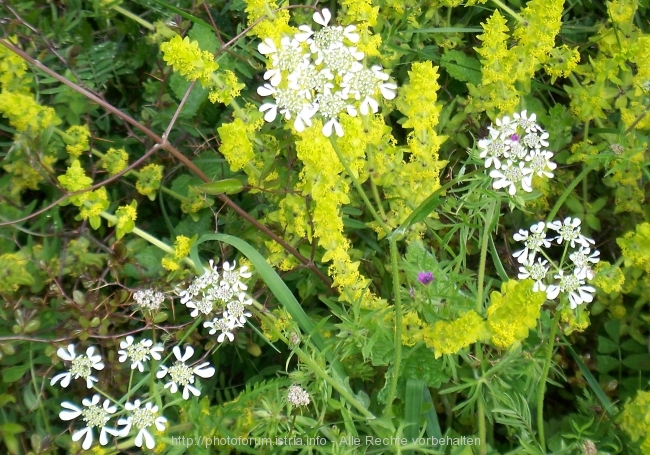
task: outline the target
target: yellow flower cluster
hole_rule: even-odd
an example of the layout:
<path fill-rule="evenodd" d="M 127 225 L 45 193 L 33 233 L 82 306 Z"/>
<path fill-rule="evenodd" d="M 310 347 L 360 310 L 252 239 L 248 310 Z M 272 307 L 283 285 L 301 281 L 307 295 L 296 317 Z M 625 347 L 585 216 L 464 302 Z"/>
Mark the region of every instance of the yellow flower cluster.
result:
<path fill-rule="evenodd" d="M 374 307 L 381 304 L 380 300 L 367 289 L 369 280 L 363 277 L 358 270 L 360 265 L 358 261 L 353 262 L 349 255 L 350 243 L 343 233 L 343 220 L 341 212 L 342 205 L 349 203 L 349 185 L 341 176 L 343 168 L 329 140 L 321 132 L 322 125 L 320 121 L 315 121 L 313 126 L 300 133 L 300 139 L 296 141 L 296 152 L 303 165 L 300 175 L 301 182 L 295 187 L 305 195 L 309 194 L 313 200 L 312 219 L 314 230 L 314 237 L 318 238 L 318 245 L 327 250 L 321 261 L 325 263 L 331 262 L 328 272 L 334 281 L 334 286 L 341 288 L 341 301 L 361 301 L 364 307 Z M 364 137 L 360 130 L 356 135 L 353 128 L 362 128 L 361 119 L 353 119 L 343 113 L 340 120 L 347 133 L 340 141 L 339 147 L 344 158 L 358 174 L 361 169 L 366 145 L 358 143 L 355 139 Z"/>
<path fill-rule="evenodd" d="M 161 264 L 165 269 L 173 272 L 180 269 L 180 263 L 190 252 L 191 247 L 197 237 L 191 239 L 182 235 L 176 236 L 174 244 L 174 253 L 166 255 L 162 260 Z"/>
<path fill-rule="evenodd" d="M 288 25 L 290 17 L 288 10 L 274 11 L 279 7 L 274 1 L 262 0 L 244 0 L 247 6 L 245 10 L 248 17 L 248 25 L 250 26 L 265 16 L 253 29 L 249 32 L 262 40 L 270 38 L 278 45 L 283 35 L 290 35 L 296 32 L 295 28 Z"/>
<path fill-rule="evenodd" d="M 231 70 L 227 70 L 216 76 L 211 90 L 208 96 L 209 100 L 213 103 L 219 102 L 225 104 L 231 103 L 240 93 L 241 89 L 245 87 L 245 84 L 240 83 L 236 75 Z"/>
<path fill-rule="evenodd" d="M 82 168 L 79 160 L 73 160 L 67 169 L 65 174 L 57 177 L 58 180 L 65 189 L 71 192 L 75 192 L 88 187 L 92 184 L 92 179 L 86 176 L 84 169 Z M 84 194 L 72 197 L 72 202 L 76 205 L 80 205 L 77 203 Z"/>
<path fill-rule="evenodd" d="M 136 183 L 136 188 L 139 193 L 147 196 L 150 200 L 154 200 L 156 191 L 160 188 L 163 174 L 163 166 L 155 164 L 150 164 L 139 170 L 139 177 Z"/>
<path fill-rule="evenodd" d="M 4 116 L 9 119 L 10 124 L 19 132 L 27 132 L 30 136 L 35 137 L 42 131 L 51 125 L 57 125 L 61 123 L 55 113 L 54 109 L 42 106 L 35 100 L 31 94 L 26 94 L 15 92 L 10 92 L 3 90 L 0 94 L 0 112 Z"/>
<path fill-rule="evenodd" d="M 522 281 L 510 280 L 502 284 L 501 292 L 493 291 L 490 296 L 491 304 L 487 310 L 487 325 L 491 332 L 491 342 L 500 349 L 505 349 L 517 341 L 523 340 L 528 337 L 529 330 L 535 327 L 540 314 L 540 309 L 546 299 L 546 292 L 533 292 L 534 281 L 528 279 Z"/>
<path fill-rule="evenodd" d="M 70 198 L 70 202 L 80 208 L 80 215 L 76 219 L 88 219 L 93 229 L 98 229 L 101 223 L 100 213 L 108 208 L 109 204 L 109 198 L 105 187 L 102 187 L 97 190 L 76 195 Z M 89 187 L 92 183 L 92 179 L 86 176 L 85 172 L 79 161 L 75 159 L 67 169 L 65 174 L 58 176 L 57 178 L 63 188 L 71 192 L 75 192 Z"/>
<path fill-rule="evenodd" d="M 617 243 L 621 249 L 624 257 L 626 266 L 633 266 L 645 271 L 650 274 L 650 223 L 647 222 L 636 225 L 636 232 L 628 232 L 621 238 L 617 238 Z"/>
<path fill-rule="evenodd" d="M 594 285 L 602 289 L 606 294 L 619 293 L 622 291 L 625 280 L 625 276 L 619 267 L 613 267 L 608 261 L 600 261 L 594 268 L 595 277 L 592 282 Z"/>
<path fill-rule="evenodd" d="M 447 137 L 438 135 L 434 129 L 438 122 L 441 107 L 437 103 L 437 91 L 440 87 L 437 82 L 439 76 L 438 67 L 434 67 L 430 61 L 413 63 L 409 76 L 409 82 L 401 87 L 396 103 L 397 108 L 407 117 L 404 127 L 414 129 L 408 136 L 408 149 L 410 157 L 409 163 L 402 163 L 396 170 L 395 180 L 385 191 L 389 196 L 406 201 L 410 208 L 400 201 L 391 204 L 392 211 L 389 219 L 391 227 L 395 227 L 407 218 L 410 212 L 427 197 L 440 187 L 439 174 L 446 163 L 439 160 L 438 150 Z M 410 234 L 411 238 L 419 237 L 425 228 L 419 225 L 414 227 Z"/>
<path fill-rule="evenodd" d="M 9 293 L 17 291 L 21 285 L 30 285 L 34 284 L 34 279 L 29 273 L 26 267 L 28 260 L 22 251 L 15 254 L 4 254 L 0 256 L 0 270 L 2 270 L 2 274 L 0 278 L 0 293 Z"/>
<path fill-rule="evenodd" d="M 624 406 L 623 411 L 616 420 L 634 443 L 642 439 L 641 449 L 641 453 L 650 453 L 650 392 L 639 391 L 635 398 Z"/>
<path fill-rule="evenodd" d="M 253 145 L 253 140 L 255 136 L 255 132 L 259 130 L 263 124 L 263 120 L 260 118 L 255 121 L 246 123 L 240 118 L 236 118 L 233 122 L 224 124 L 217 129 L 221 142 L 221 146 L 219 149 L 229 163 L 231 171 L 235 172 L 239 170 L 244 169 L 249 176 L 249 183 L 255 184 L 259 173 L 250 173 L 255 156 Z"/>
<path fill-rule="evenodd" d="M 0 86 L 4 90 L 11 92 L 29 92 L 29 85 L 31 78 L 27 73 L 27 66 L 24 60 L 18 55 L 3 46 L 0 46 Z M 14 44 L 18 44 L 17 36 L 13 36 L 8 39 Z"/>
<path fill-rule="evenodd" d="M 378 49 L 382 41 L 380 35 L 373 35 L 368 28 L 373 27 L 377 24 L 377 18 L 379 11 L 379 6 L 372 6 L 372 0 L 343 0 L 341 2 L 345 9 L 345 13 L 343 18 L 341 24 L 345 25 L 352 24 L 356 25 L 360 40 L 356 45 L 359 50 L 363 52 L 369 57 L 375 57 L 380 56 Z"/>
<path fill-rule="evenodd" d="M 423 329 L 423 337 L 427 347 L 434 349 L 435 358 L 438 358 L 444 354 L 456 354 L 462 349 L 469 346 L 482 339 L 486 338 L 487 332 L 485 324 L 481 316 L 471 310 L 455 320 L 449 322 L 445 321 L 438 321 L 433 326 L 429 326 Z"/>
<path fill-rule="evenodd" d="M 424 325 L 416 312 L 410 312 L 405 314 L 402 320 L 402 344 L 406 346 L 413 346 L 424 338 L 422 329 Z"/>
<path fill-rule="evenodd" d="M 115 215 L 117 217 L 116 230 L 116 236 L 118 240 L 123 237 L 127 233 L 132 232 L 135 227 L 135 222 L 137 218 L 137 203 L 134 199 L 130 204 L 125 206 L 121 206 L 116 210 Z"/>
<path fill-rule="evenodd" d="M 478 87 L 467 84 L 472 98 L 472 106 L 467 108 L 479 111 L 487 111 L 490 117 L 495 117 L 498 110 L 502 113 L 512 113 L 519 103 L 520 96 L 527 94 L 531 91 L 531 82 L 536 72 L 543 67 L 552 78 L 553 82 L 559 77 L 568 77 L 577 66 L 579 55 L 577 49 L 571 49 L 566 46 L 555 48 L 555 40 L 561 26 L 561 19 L 564 8 L 564 0 L 530 0 L 520 12 L 521 21 L 512 34 L 517 41 L 516 46 L 508 47 L 509 31 L 505 19 L 498 10 L 483 24 L 484 33 L 477 38 L 483 42 L 481 47 L 475 49 L 482 58 L 482 81 Z"/>
<path fill-rule="evenodd" d="M 77 159 L 81 154 L 89 149 L 89 144 L 90 132 L 86 124 L 79 126 L 72 126 L 66 130 L 66 134 L 70 138 L 66 138 L 66 142 L 72 142 L 66 145 L 66 150 L 73 159 Z"/>
<path fill-rule="evenodd" d="M 178 34 L 169 41 L 162 43 L 160 47 L 164 55 L 163 60 L 177 72 L 189 80 L 199 80 L 204 88 L 211 85 L 213 73 L 217 70 L 219 66 L 214 60 L 213 54 L 207 51 L 202 51 L 197 41 L 190 40 L 189 37 L 182 38 Z"/>
<path fill-rule="evenodd" d="M 128 154 L 124 148 L 117 149 L 113 148 L 110 148 L 103 157 L 100 162 L 100 166 L 107 171 L 110 175 L 114 175 L 120 172 L 128 166 Z"/>
<path fill-rule="evenodd" d="M 99 229 L 101 222 L 100 213 L 108 208 L 110 204 L 107 192 L 106 187 L 102 187 L 94 191 L 82 194 L 78 197 L 83 197 L 83 204 L 79 205 L 80 209 L 80 216 L 76 219 L 88 219 L 90 224 L 93 229 Z"/>
<path fill-rule="evenodd" d="M 36 163 L 32 163 L 30 157 L 25 156 L 27 153 L 19 148 L 14 152 L 16 154 L 10 164 L 3 165 L 3 169 L 11 174 L 10 196 L 14 197 L 18 196 L 26 189 L 36 190 L 40 182 L 44 180 L 43 175 L 39 171 L 39 167 Z M 56 157 L 49 155 L 40 156 L 40 164 L 47 172 L 52 172 L 52 164 L 56 161 Z M 18 135 L 14 139 L 14 144 L 18 144 Z"/>

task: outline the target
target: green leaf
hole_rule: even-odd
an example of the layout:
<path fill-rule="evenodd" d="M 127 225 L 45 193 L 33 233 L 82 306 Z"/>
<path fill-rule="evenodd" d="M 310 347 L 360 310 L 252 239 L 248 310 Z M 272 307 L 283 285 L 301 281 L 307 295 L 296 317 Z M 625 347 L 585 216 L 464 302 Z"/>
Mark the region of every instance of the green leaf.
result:
<path fill-rule="evenodd" d="M 438 418 L 432 398 L 430 392 L 428 388 L 423 388 L 423 399 L 426 404 L 429 405 L 429 410 L 425 412 L 426 420 L 426 428 L 427 436 L 433 438 L 439 439 L 442 438 L 442 434 Z"/>
<path fill-rule="evenodd" d="M 406 426 L 404 430 L 404 434 L 408 441 L 416 439 L 419 435 L 420 418 L 422 409 L 423 391 L 425 386 L 424 381 L 416 379 L 408 379 L 406 384 L 405 399 L 405 422 Z M 403 452 L 407 455 L 412 455 L 414 452 L 411 450 Z"/>
<path fill-rule="evenodd" d="M 195 187 L 199 191 L 212 195 L 227 194 L 236 194 L 242 191 L 245 185 L 238 179 L 232 178 L 222 180 L 213 182 L 205 183 Z"/>
<path fill-rule="evenodd" d="M 153 277 L 162 269 L 161 261 L 165 254 L 162 250 L 152 245 L 149 245 L 132 256 L 138 264 L 137 268 L 134 264 L 128 263 L 124 268 L 124 274 L 132 278 Z"/>
<path fill-rule="evenodd" d="M 2 374 L 2 378 L 4 383 L 12 383 L 17 381 L 21 379 L 29 369 L 29 365 L 19 365 L 3 369 Z"/>
<path fill-rule="evenodd" d="M 620 344 L 620 321 L 616 319 L 608 321 L 605 325 L 605 330 L 609 336 L 616 344 Z"/>
<path fill-rule="evenodd" d="M 650 354 L 635 354 L 623 359 L 622 364 L 633 370 L 640 371 L 650 371 Z"/>
<path fill-rule="evenodd" d="M 0 426 L 0 432 L 4 433 L 5 435 L 8 434 L 17 434 L 25 431 L 25 428 L 23 426 L 16 423 L 5 423 Z"/>
<path fill-rule="evenodd" d="M 403 361 L 401 376 L 406 379 L 418 379 L 423 380 L 428 387 L 439 388 L 442 384 L 447 382 L 450 378 L 443 370 L 443 359 L 436 359 L 433 352 L 422 345 L 411 352 L 407 358 Z"/>
<path fill-rule="evenodd" d="M 208 98 L 208 90 L 201 87 L 200 83 L 197 83 L 192 90 L 187 99 L 182 109 L 181 116 L 186 118 L 195 115 L 198 111 L 203 103 Z M 178 101 L 182 100 L 187 90 L 191 83 L 177 73 L 173 73 L 170 78 L 169 85 Z"/>
<path fill-rule="evenodd" d="M 597 355 L 598 368 L 597 369 L 600 373 L 605 374 L 614 369 L 618 367 L 620 363 L 616 358 L 610 356 L 604 355 Z"/>
<path fill-rule="evenodd" d="M 625 351 L 629 352 L 638 353 L 643 353 L 647 352 L 647 347 L 644 345 L 639 343 L 635 340 L 634 339 L 630 339 L 626 341 L 622 343 L 621 342 L 620 348 Z"/>
<path fill-rule="evenodd" d="M 200 47 L 202 51 L 207 51 L 213 54 L 217 51 L 219 47 L 219 43 L 217 38 L 212 27 L 198 23 L 195 23 L 191 29 L 188 34 L 190 39 L 198 41 Z"/>
<path fill-rule="evenodd" d="M 475 85 L 481 84 L 481 65 L 478 59 L 469 56 L 462 52 L 454 50 L 450 50 L 444 53 L 440 61 L 440 65 L 448 72 L 451 77 L 462 82 L 469 82 Z"/>
<path fill-rule="evenodd" d="M 608 354 L 617 351 L 619 347 L 617 343 L 615 343 L 607 338 L 598 335 L 598 352 L 604 354 Z"/>

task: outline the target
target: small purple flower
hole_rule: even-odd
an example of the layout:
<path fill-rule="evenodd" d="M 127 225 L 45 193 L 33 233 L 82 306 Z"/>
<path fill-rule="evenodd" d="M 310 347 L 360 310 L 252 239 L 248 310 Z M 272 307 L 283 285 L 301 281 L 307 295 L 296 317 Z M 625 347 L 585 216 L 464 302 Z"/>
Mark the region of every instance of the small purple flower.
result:
<path fill-rule="evenodd" d="M 510 138 L 513 142 L 515 142 L 519 140 L 519 135 L 515 134 L 512 134 Z"/>
<path fill-rule="evenodd" d="M 418 280 L 421 284 L 426 285 L 430 284 L 434 279 L 432 272 L 428 271 L 424 272 L 418 272 Z"/>

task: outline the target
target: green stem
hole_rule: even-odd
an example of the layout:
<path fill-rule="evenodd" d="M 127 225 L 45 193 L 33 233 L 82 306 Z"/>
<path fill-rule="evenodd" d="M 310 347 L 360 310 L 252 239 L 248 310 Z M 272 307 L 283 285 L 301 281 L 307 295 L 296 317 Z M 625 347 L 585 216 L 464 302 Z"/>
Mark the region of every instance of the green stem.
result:
<path fill-rule="evenodd" d="M 494 218 L 497 211 L 498 202 L 494 200 L 490 202 L 487 215 L 485 219 L 485 227 L 481 244 L 477 289 L 476 311 L 480 316 L 483 312 L 483 291 L 488 247 L 491 234 L 491 230 Z M 481 455 L 485 455 L 486 451 L 486 419 L 484 406 L 481 398 L 479 395 L 477 410 L 477 414 L 479 430 L 480 450 Z M 483 365 L 482 345 L 478 341 L 475 346 L 476 356 L 480 363 L 481 368 Z"/>
<path fill-rule="evenodd" d="M 550 330 L 547 352 L 539 384 L 537 404 L 537 422 L 539 439 L 544 453 L 546 453 L 546 443 L 544 433 L 543 409 L 546 383 L 548 376 L 552 355 L 553 354 L 555 338 L 561 312 L 556 309 L 556 313 L 552 322 Z"/>
<path fill-rule="evenodd" d="M 585 178 L 587 174 L 598 166 L 598 163 L 595 161 L 585 167 L 581 173 L 572 181 L 562 194 L 548 215 L 546 221 L 548 223 L 552 221 L 565 201 L 568 197 L 581 181 Z"/>
<path fill-rule="evenodd" d="M 496 201 L 492 201 L 489 207 L 485 225 L 485 230 L 483 233 L 483 237 L 481 245 L 479 267 L 478 275 L 477 292 L 476 311 L 479 315 L 483 313 L 483 288 L 484 284 L 486 263 L 488 246 L 494 217 L 497 205 Z"/>
<path fill-rule="evenodd" d="M 173 247 L 170 246 L 148 233 L 136 227 L 130 232 L 140 237 L 169 254 L 174 254 L 175 251 Z M 118 220 L 116 216 L 110 214 L 104 211 L 102 211 L 99 215 L 103 218 L 110 222 L 111 224 L 116 225 Z M 189 257 L 185 257 L 183 260 L 186 264 L 196 269 L 194 262 Z"/>
<path fill-rule="evenodd" d="M 112 9 L 121 14 L 133 20 L 151 31 L 155 31 L 156 29 L 154 25 L 138 16 L 130 11 L 118 5 L 112 7 Z"/>
<path fill-rule="evenodd" d="M 398 380 L 400 376 L 401 359 L 402 355 L 402 317 L 401 298 L 399 277 L 398 264 L 398 255 L 396 239 L 392 238 L 389 241 L 393 284 L 394 300 L 395 324 L 395 333 L 394 346 L 395 354 L 393 367 L 393 374 L 390 380 L 390 384 L 389 391 L 384 411 L 384 415 L 388 417 L 391 413 L 392 405 L 396 395 Z"/>

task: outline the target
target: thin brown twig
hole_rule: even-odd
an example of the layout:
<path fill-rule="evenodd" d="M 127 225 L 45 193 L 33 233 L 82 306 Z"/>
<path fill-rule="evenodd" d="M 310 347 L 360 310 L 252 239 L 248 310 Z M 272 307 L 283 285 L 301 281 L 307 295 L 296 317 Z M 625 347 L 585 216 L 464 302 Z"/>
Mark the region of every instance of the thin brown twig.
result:
<path fill-rule="evenodd" d="M 95 94 L 60 75 L 26 53 L 20 48 L 5 40 L 0 40 L 0 44 L 18 55 L 35 67 L 88 98 L 119 118 L 137 128 L 156 143 L 156 145 L 167 150 L 179 160 L 190 170 L 202 180 L 207 183 L 212 182 L 201 169 L 168 142 L 166 138 L 162 138 L 130 116 L 121 111 Z M 330 278 L 317 268 L 314 262 L 306 258 L 297 250 L 263 224 L 249 214 L 228 197 L 223 194 L 217 196 L 235 212 L 280 245 L 316 274 L 331 291 L 332 282 Z M 52 204 L 45 209 L 38 212 L 42 213 L 57 205 Z"/>

